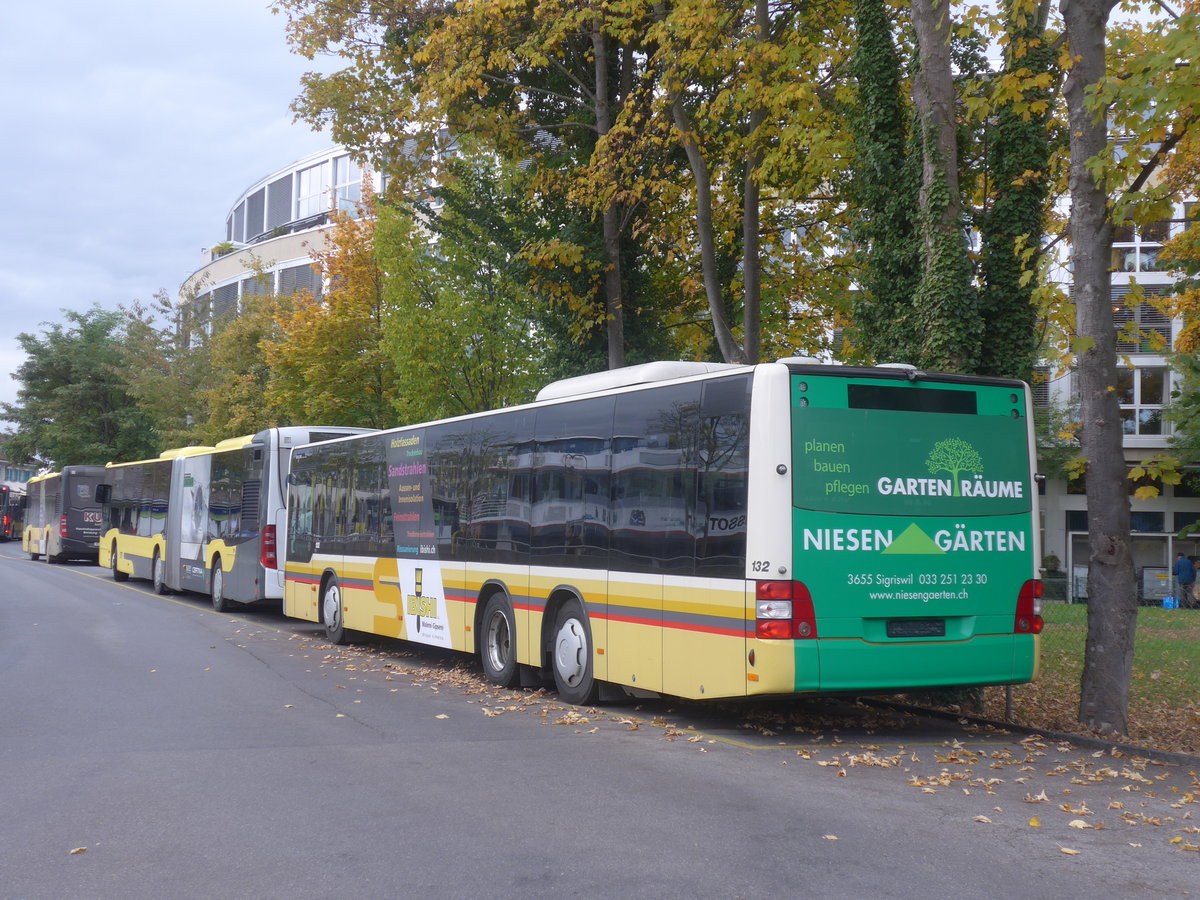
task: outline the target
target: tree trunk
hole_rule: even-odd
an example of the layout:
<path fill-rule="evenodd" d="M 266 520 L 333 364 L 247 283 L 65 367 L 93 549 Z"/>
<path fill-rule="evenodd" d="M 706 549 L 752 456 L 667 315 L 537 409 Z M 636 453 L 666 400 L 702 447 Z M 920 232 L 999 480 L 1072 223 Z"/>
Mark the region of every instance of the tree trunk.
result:
<path fill-rule="evenodd" d="M 738 363 L 746 362 L 744 348 L 734 337 L 729 321 L 718 271 L 716 246 L 712 217 L 711 174 L 696 137 L 683 102 L 681 85 L 675 83 L 665 85 L 674 124 L 694 178 L 696 195 L 696 228 L 700 243 L 702 277 L 715 337 L 724 361 Z M 667 20 L 667 6 L 661 1 L 655 3 L 655 16 L 660 22 Z"/>
<path fill-rule="evenodd" d="M 1117 362 L 1110 290 L 1110 260 L 1112 237 L 1106 194 L 1087 169 L 1087 161 L 1107 149 L 1107 127 L 1104 112 L 1092 113 L 1085 105 L 1085 91 L 1104 76 L 1106 22 L 1115 0 L 1060 0 L 1072 65 L 1064 86 L 1070 125 L 1071 254 L 1078 336 L 1084 349 L 1078 358 L 1082 453 L 1087 462 L 1086 489 L 1089 528 L 1088 623 L 1079 717 L 1082 724 L 1105 735 L 1128 733 L 1128 698 L 1137 614 L 1134 570 L 1130 545 L 1129 485 L 1122 447 L 1122 427 L 1116 391 Z"/>
<path fill-rule="evenodd" d="M 750 146 L 745 161 L 746 169 L 743 198 L 743 348 L 745 362 L 754 364 L 759 361 L 761 349 L 761 308 L 760 193 L 757 170 L 762 161 L 761 138 L 756 132 L 767 121 L 767 110 L 758 106 L 750 114 L 748 134 Z M 757 38 L 764 45 L 770 38 L 770 15 L 769 0 L 755 0 L 755 11 Z"/>
<path fill-rule="evenodd" d="M 956 98 L 950 54 L 952 27 L 948 0 L 913 0 L 913 21 L 920 61 L 912 83 L 922 161 L 922 177 L 918 200 L 923 252 L 921 278 L 914 300 L 917 331 L 922 342 L 918 363 L 921 367 L 958 372 L 974 372 L 983 331 L 972 264 L 961 219 L 955 108 Z"/>
<path fill-rule="evenodd" d="M 625 366 L 621 258 L 621 217 L 615 201 L 610 200 L 605 206 L 602 216 L 603 241 L 606 260 L 604 276 L 605 306 L 609 370 Z M 598 135 L 602 137 L 611 130 L 613 117 L 610 99 L 608 41 L 603 31 L 601 18 L 597 15 L 593 20 L 592 35 L 595 81 L 595 116 Z"/>
<path fill-rule="evenodd" d="M 958 178 L 955 114 L 956 97 L 950 58 L 951 19 L 948 0 L 913 0 L 913 21 L 920 57 L 919 68 L 913 83 L 913 95 L 922 134 L 923 160 L 919 205 L 924 212 L 935 211 L 925 237 L 927 266 L 934 256 L 933 237 L 935 227 L 941 230 L 958 229 L 961 212 Z M 944 184 L 944 197 L 939 185 Z"/>
<path fill-rule="evenodd" d="M 674 89 L 672 100 L 672 115 L 694 177 L 696 194 L 696 225 L 701 247 L 702 276 L 715 335 L 724 361 L 734 363 L 746 362 L 742 346 L 735 340 L 729 324 L 718 275 L 715 239 L 712 218 L 711 178 L 708 167 L 692 130 L 678 90 Z"/>

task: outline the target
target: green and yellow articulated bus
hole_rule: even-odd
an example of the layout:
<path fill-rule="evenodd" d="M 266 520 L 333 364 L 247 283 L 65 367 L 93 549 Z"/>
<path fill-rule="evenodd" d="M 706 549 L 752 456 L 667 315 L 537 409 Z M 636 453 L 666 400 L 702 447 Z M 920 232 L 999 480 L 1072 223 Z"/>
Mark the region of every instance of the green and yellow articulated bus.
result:
<path fill-rule="evenodd" d="M 1019 381 L 921 372 L 909 366 L 852 368 L 794 359 L 753 366 L 658 362 L 555 383 L 525 406 L 349 437 L 296 449 L 289 478 L 284 600 L 286 614 L 322 624 L 334 642 L 357 630 L 479 654 L 487 677 L 501 686 L 550 676 L 569 702 L 590 702 L 600 686 L 697 699 L 816 692 L 866 692 L 1026 682 L 1035 676 L 1041 620 L 1035 462 L 1029 390 Z"/>

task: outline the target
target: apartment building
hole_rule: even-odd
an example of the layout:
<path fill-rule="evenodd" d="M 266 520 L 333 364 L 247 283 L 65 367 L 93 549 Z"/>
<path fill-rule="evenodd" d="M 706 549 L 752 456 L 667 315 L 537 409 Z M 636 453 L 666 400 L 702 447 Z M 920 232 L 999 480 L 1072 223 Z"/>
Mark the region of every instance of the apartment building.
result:
<path fill-rule="evenodd" d="M 1163 413 L 1173 385 L 1166 353 L 1173 345 L 1181 324 L 1149 302 L 1140 302 L 1129 308 L 1128 295 L 1136 283 L 1149 300 L 1170 290 L 1173 276 L 1159 264 L 1158 254 L 1164 240 L 1186 227 L 1193 203 L 1177 203 L 1172 218 L 1138 228 L 1118 228 L 1113 241 L 1112 284 L 1114 324 L 1120 331 L 1117 351 L 1128 365 L 1118 386 L 1126 460 L 1131 467 L 1157 453 L 1168 452 L 1172 426 Z M 1138 484 L 1130 483 L 1132 509 L 1132 547 L 1141 599 L 1146 602 L 1158 601 L 1170 591 L 1169 573 L 1176 551 L 1200 557 L 1200 535 L 1178 538 L 1179 530 L 1200 521 L 1200 470 L 1187 470 L 1179 486 L 1142 481 L 1159 488 L 1159 496 L 1145 501 L 1132 496 Z M 1083 479 L 1068 482 L 1061 478 L 1049 478 L 1043 488 L 1042 521 L 1044 555 L 1056 558 L 1061 571 L 1067 575 L 1070 596 L 1081 599 L 1086 596 L 1088 513 Z M 1049 380 L 1034 387 L 1037 402 L 1070 408 L 1076 389 L 1073 372 L 1059 374 L 1046 370 Z M 1128 340 L 1125 325 L 1135 323 L 1141 337 Z"/>

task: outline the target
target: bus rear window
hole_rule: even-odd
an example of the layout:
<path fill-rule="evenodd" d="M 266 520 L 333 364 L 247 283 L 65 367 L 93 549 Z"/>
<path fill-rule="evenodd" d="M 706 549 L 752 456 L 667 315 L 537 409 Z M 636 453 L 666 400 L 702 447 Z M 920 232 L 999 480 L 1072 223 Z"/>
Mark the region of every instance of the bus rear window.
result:
<path fill-rule="evenodd" d="M 1007 385 L 909 385 L 804 376 L 794 379 L 792 411 L 793 498 L 795 508 L 815 511 L 883 516 L 988 516 L 1024 513 L 1030 509 L 1032 484 L 1025 393 Z"/>
<path fill-rule="evenodd" d="M 848 384 L 848 408 L 861 409 L 943 413 L 977 415 L 976 395 L 973 391 L 953 390 L 872 384 Z"/>

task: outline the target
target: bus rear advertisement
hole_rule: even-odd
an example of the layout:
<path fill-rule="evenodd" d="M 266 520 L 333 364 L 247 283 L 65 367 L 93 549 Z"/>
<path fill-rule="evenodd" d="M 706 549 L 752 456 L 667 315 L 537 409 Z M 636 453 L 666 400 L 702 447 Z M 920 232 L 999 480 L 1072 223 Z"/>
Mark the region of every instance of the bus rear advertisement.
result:
<path fill-rule="evenodd" d="M 96 487 L 102 480 L 104 468 L 99 466 L 70 465 L 55 473 L 36 476 L 27 483 L 25 523 L 22 539 L 22 548 L 34 561 L 43 556 L 49 564 L 72 559 L 97 561 L 101 523 L 101 508 L 96 496 Z"/>
<path fill-rule="evenodd" d="M 660 362 L 556 383 L 530 405 L 331 441 L 295 450 L 289 482 L 283 610 L 291 616 L 322 623 L 330 640 L 343 641 L 351 629 L 480 654 L 485 673 L 497 685 L 549 674 L 566 701 L 587 702 L 604 682 L 627 690 L 698 698 L 1015 683 L 1034 678 L 1041 625 L 1037 513 L 1029 391 L 1022 382 L 921 372 L 906 366 L 855 368 L 789 360 L 751 367 Z"/>

